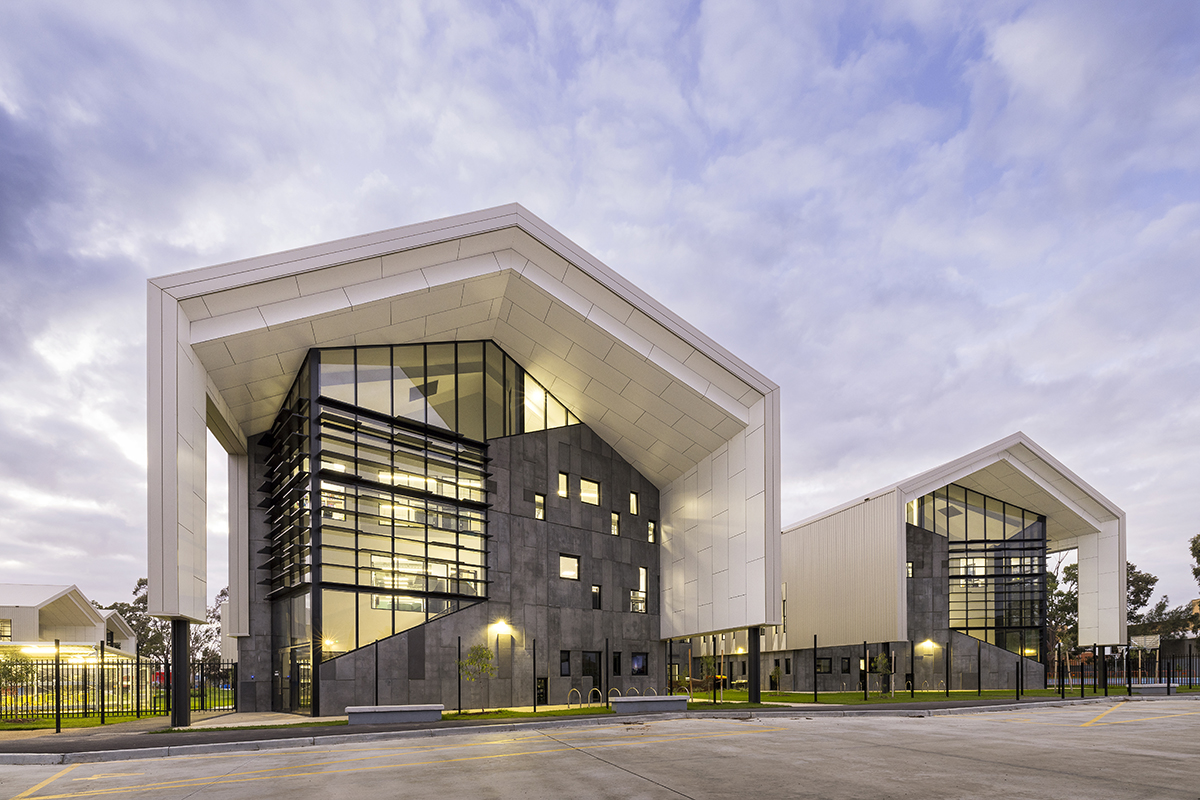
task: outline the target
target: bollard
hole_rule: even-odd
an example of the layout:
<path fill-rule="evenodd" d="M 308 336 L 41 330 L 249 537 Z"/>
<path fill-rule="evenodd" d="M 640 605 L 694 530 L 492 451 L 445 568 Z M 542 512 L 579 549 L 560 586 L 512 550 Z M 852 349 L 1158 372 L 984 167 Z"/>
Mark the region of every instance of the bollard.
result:
<path fill-rule="evenodd" d="M 55 667 L 54 671 L 55 679 L 55 729 L 56 733 L 61 733 L 61 673 L 60 640 L 56 638 L 54 642 L 55 648 Z"/>

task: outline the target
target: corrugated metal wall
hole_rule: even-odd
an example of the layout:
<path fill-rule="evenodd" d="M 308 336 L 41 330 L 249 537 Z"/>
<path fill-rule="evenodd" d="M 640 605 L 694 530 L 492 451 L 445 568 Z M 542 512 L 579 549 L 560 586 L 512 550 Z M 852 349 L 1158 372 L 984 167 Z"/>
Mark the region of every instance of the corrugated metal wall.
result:
<path fill-rule="evenodd" d="M 904 590 L 905 544 L 901 502 L 897 491 L 893 491 L 788 531 L 782 535 L 783 578 L 788 588 L 786 624 L 786 639 L 789 647 L 811 647 L 813 634 L 817 635 L 820 646 L 903 640 L 907 637 Z"/>

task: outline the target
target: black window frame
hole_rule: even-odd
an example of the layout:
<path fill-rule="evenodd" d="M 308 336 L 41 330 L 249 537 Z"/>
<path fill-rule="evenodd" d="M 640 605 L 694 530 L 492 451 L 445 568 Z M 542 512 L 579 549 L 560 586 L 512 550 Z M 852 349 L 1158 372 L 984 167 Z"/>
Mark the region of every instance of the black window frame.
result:
<path fill-rule="evenodd" d="M 815 665 L 817 675 L 818 674 L 832 674 L 832 657 L 817 657 Z"/>
<path fill-rule="evenodd" d="M 635 652 L 631 654 L 630 676 L 645 676 L 649 674 L 649 653 L 645 652 Z M 639 667 L 639 660 L 642 665 Z"/>
<path fill-rule="evenodd" d="M 560 677 L 570 677 L 571 675 L 570 650 L 560 650 Z"/>

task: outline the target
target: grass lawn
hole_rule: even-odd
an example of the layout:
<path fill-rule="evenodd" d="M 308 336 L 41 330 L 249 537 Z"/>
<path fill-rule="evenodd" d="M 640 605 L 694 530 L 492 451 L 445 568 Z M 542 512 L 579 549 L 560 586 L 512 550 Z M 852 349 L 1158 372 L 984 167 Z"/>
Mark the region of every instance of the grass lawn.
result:
<path fill-rule="evenodd" d="M 55 725 L 53 716 L 14 720 L 0 720 L 0 731 L 25 730 L 54 729 Z M 97 727 L 101 726 L 99 717 L 94 715 L 87 717 L 62 717 L 61 722 L 62 729 L 75 729 Z M 133 715 L 124 715 L 106 714 L 105 725 L 132 721 L 139 718 Z M 145 719 L 160 716 L 166 719 L 166 715 L 159 715 L 143 714 L 141 719 Z"/>

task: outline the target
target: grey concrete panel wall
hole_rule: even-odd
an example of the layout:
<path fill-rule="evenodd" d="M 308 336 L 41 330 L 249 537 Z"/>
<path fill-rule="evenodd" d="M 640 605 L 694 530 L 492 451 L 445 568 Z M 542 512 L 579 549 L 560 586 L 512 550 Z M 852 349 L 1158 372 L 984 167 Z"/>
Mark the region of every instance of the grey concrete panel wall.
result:
<path fill-rule="evenodd" d="M 910 524 L 906 526 L 907 560 L 913 564 L 913 577 L 907 579 L 908 627 L 910 641 L 920 642 L 937 637 L 938 642 L 944 640 L 949 626 L 949 606 L 948 539 Z"/>
<path fill-rule="evenodd" d="M 272 605 L 265 599 L 270 587 L 262 582 L 269 579 L 269 570 L 264 567 L 269 556 L 262 552 L 270 547 L 270 531 L 266 510 L 258 505 L 266 495 L 256 490 L 266 481 L 266 464 L 267 449 L 261 445 L 262 435 L 251 438 L 248 442 L 247 486 L 244 495 L 249 498 L 248 534 L 249 584 L 245 601 L 248 607 L 248 635 L 238 638 L 239 687 L 238 696 L 238 711 L 272 711 Z"/>
<path fill-rule="evenodd" d="M 609 677 L 610 686 L 625 694 L 632 688 L 665 692 L 665 645 L 659 641 L 659 542 L 647 542 L 647 521 L 660 521 L 658 489 L 584 424 L 490 441 L 489 600 L 379 642 L 379 676 L 375 676 L 373 644 L 321 664 L 321 714 L 341 713 L 346 706 L 374 704 L 377 679 L 381 704 L 440 703 L 456 709 L 458 696 L 457 649 L 460 636 L 464 655 L 473 644 L 487 644 L 496 661 L 497 675 L 492 679 L 462 684 L 463 709 L 532 705 L 536 677 L 548 678 L 549 703 L 565 703 L 572 688 L 586 698 L 593 679 L 582 675 L 582 651 L 608 652 L 601 673 L 611 671 L 613 652 L 621 653 L 622 675 Z M 639 566 L 648 569 L 647 614 L 630 612 L 630 591 L 638 588 Z M 559 578 L 559 554 L 576 555 L 580 561 L 579 581 Z M 580 477 L 601 483 L 600 506 L 580 502 Z M 647 675 L 630 676 L 632 653 L 648 653 Z M 414 647 L 424 638 L 424 679 L 413 670 Z M 569 498 L 557 496 L 558 472 L 570 474 Z M 534 494 L 546 495 L 545 520 L 535 520 Z M 561 650 L 571 652 L 571 675 L 559 675 Z M 592 609 L 592 584 L 601 586 L 601 609 Z M 629 492 L 639 493 L 639 514 L 630 514 Z M 620 513 L 620 535 L 611 535 L 611 513 Z M 533 641 L 537 639 L 537 666 L 533 665 Z M 512 631 L 499 630 L 501 621 Z"/>

